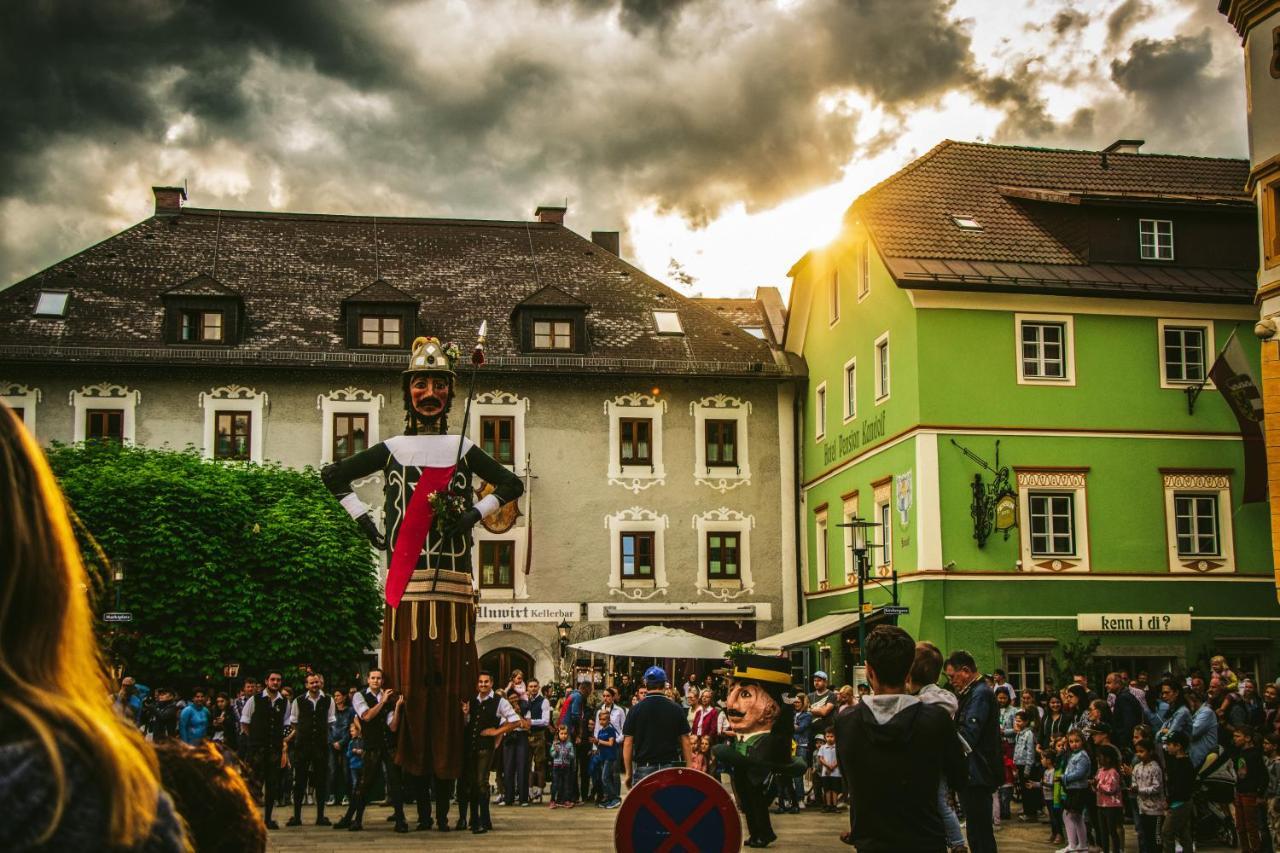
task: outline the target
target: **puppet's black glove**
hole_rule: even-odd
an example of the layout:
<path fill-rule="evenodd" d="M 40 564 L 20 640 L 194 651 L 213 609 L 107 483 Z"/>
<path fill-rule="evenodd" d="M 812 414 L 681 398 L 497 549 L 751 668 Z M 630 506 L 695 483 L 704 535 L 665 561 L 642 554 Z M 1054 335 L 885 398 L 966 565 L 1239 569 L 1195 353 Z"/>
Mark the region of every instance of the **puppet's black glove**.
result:
<path fill-rule="evenodd" d="M 385 550 L 386 544 L 385 538 L 370 514 L 366 512 L 355 519 L 357 524 L 375 548 L 380 551 Z"/>
<path fill-rule="evenodd" d="M 446 524 L 442 531 L 446 541 L 452 541 L 458 538 L 464 538 L 469 535 L 471 530 L 481 519 L 481 514 L 472 506 L 464 511 L 460 516 Z"/>

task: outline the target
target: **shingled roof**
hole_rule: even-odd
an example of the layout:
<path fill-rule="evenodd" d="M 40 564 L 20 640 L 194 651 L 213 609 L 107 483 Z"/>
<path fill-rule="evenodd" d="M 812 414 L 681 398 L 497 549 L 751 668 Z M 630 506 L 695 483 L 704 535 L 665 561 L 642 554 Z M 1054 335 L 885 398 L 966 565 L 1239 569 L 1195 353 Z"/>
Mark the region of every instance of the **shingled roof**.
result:
<path fill-rule="evenodd" d="M 767 344 L 558 223 L 425 219 L 224 211 L 184 208 L 180 213 L 148 219 L 0 293 L 0 360 L 84 360 L 128 362 L 398 366 L 406 355 L 347 348 L 342 319 L 342 302 L 353 297 L 419 301 L 418 332 L 469 345 L 482 321 L 488 320 L 488 368 L 519 371 L 779 375 L 787 371 L 776 363 Z M 239 345 L 226 347 L 165 346 L 162 335 L 162 294 L 202 276 L 211 281 L 216 258 L 216 288 L 242 297 L 246 323 Z M 512 318 L 513 307 L 535 295 L 585 307 L 590 351 L 574 356 L 521 353 Z M 72 292 L 65 319 L 33 317 L 39 291 L 55 284 Z M 657 335 L 652 312 L 656 309 L 678 312 L 684 335 Z"/>
<path fill-rule="evenodd" d="M 946 141 L 857 198 L 848 216 L 865 223 L 879 253 L 900 285 L 907 287 L 955 287 L 1239 301 L 1251 301 L 1256 286 L 1251 267 L 1189 269 L 1184 265 L 1113 264 L 1092 262 L 1080 204 L 1181 205 L 1246 211 L 1252 203 L 1245 187 L 1250 165 L 1244 160 L 1168 155 L 1046 149 Z M 981 226 L 978 230 L 961 228 L 953 217 L 971 217 Z"/>

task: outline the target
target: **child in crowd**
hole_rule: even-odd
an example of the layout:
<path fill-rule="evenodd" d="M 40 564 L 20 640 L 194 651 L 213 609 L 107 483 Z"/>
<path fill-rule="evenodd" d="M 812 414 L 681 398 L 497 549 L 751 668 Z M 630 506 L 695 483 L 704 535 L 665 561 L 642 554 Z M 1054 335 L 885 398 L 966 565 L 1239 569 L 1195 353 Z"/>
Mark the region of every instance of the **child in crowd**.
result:
<path fill-rule="evenodd" d="M 1039 781 L 1036 769 L 1039 765 L 1039 761 L 1036 748 L 1036 734 L 1027 711 L 1020 710 L 1016 713 L 1014 722 L 1015 738 L 1013 760 L 1017 774 L 1016 784 L 1021 793 L 1023 810 L 1020 820 L 1033 822 L 1038 820 L 1041 802 Z"/>
<path fill-rule="evenodd" d="M 1130 774 L 1137 798 L 1136 827 L 1139 845 L 1139 853 L 1156 853 L 1160 819 L 1167 809 L 1163 771 L 1157 759 L 1158 751 L 1150 737 L 1137 741 L 1135 749 L 1136 759 Z"/>
<path fill-rule="evenodd" d="M 1095 792 L 1099 822 L 1095 834 L 1103 853 L 1124 853 L 1123 810 L 1123 791 L 1119 769 L 1120 759 L 1118 750 L 1113 745 L 1103 744 L 1096 747 L 1095 751 L 1098 769 L 1091 783 Z"/>
<path fill-rule="evenodd" d="M 1011 810 L 1017 775 L 1010 748 L 1006 746 L 1006 750 L 1002 760 L 1003 768 L 1003 783 L 998 790 L 993 801 L 993 827 L 997 832 L 1001 829 L 1002 821 L 1011 818 Z"/>
<path fill-rule="evenodd" d="M 1058 756 L 1056 750 L 1050 747 L 1041 751 L 1040 760 L 1043 771 L 1041 783 L 1042 797 L 1048 808 L 1050 820 L 1050 844 L 1065 844 L 1063 817 L 1063 793 L 1056 764 Z"/>
<path fill-rule="evenodd" d="M 1264 737 L 1262 746 L 1269 779 L 1266 804 L 1266 815 L 1273 846 L 1280 845 L 1280 734 L 1273 732 Z"/>
<path fill-rule="evenodd" d="M 1067 757 L 1061 779 L 1065 795 L 1064 820 L 1067 844 L 1062 853 L 1073 853 L 1089 850 L 1084 814 L 1088 807 L 1090 780 L 1092 776 L 1092 763 L 1084 747 L 1084 738 L 1080 731 L 1074 730 L 1067 735 Z"/>
<path fill-rule="evenodd" d="M 1191 803 L 1196 780 L 1195 771 L 1187 755 L 1189 739 L 1184 731 L 1172 731 L 1165 741 L 1166 760 L 1165 767 L 1165 787 L 1168 805 L 1161 831 L 1164 853 L 1174 853 L 1176 844 L 1181 844 L 1183 851 L 1194 851 L 1192 811 Z"/>
<path fill-rule="evenodd" d="M 1255 728 L 1243 723 L 1232 734 L 1235 749 L 1236 783 L 1234 808 L 1237 831 L 1241 853 L 1258 853 L 1262 850 L 1261 834 L 1258 819 L 1259 805 L 1267 793 L 1269 778 Z"/>
<path fill-rule="evenodd" d="M 349 736 L 346 743 L 346 760 L 349 788 L 351 795 L 347 813 L 336 826 L 353 830 L 362 828 L 361 822 L 356 821 L 358 799 L 355 794 L 359 789 L 363 766 L 364 745 L 359 717 L 355 716 L 349 727 Z"/>
<path fill-rule="evenodd" d="M 1221 682 L 1225 690 L 1230 693 L 1238 690 L 1239 684 L 1239 680 L 1237 676 L 1229 667 L 1224 656 L 1219 655 L 1211 658 L 1210 665 L 1212 674 L 1211 677 L 1217 677 Z"/>
<path fill-rule="evenodd" d="M 817 750 L 816 759 L 820 769 L 820 781 L 823 793 L 823 812 L 835 812 L 837 808 L 837 799 L 841 791 L 841 776 L 837 756 L 834 730 L 828 729 L 824 734 L 824 743 Z"/>
<path fill-rule="evenodd" d="M 601 793 L 600 808 L 611 809 L 621 805 L 617 767 L 617 762 L 619 751 L 618 741 L 620 736 L 615 727 L 611 724 L 609 711 L 604 710 L 599 713 L 599 728 L 594 736 L 598 755 L 598 767 L 597 784 Z"/>
<path fill-rule="evenodd" d="M 709 764 L 710 766 L 709 736 L 705 735 L 696 738 L 692 745 L 690 768 L 705 773 L 710 773 Z"/>
<path fill-rule="evenodd" d="M 576 799 L 575 782 L 575 757 L 574 746 L 569 739 L 568 726 L 560 725 L 557 730 L 557 738 L 552 747 L 552 787 L 549 808 L 553 809 L 558 807 L 573 808 Z"/>

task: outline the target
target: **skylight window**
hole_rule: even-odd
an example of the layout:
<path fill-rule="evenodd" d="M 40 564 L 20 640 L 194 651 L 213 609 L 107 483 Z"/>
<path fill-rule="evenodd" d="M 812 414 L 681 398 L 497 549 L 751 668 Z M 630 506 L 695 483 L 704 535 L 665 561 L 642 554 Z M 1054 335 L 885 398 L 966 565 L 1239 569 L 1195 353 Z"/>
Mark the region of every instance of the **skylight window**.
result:
<path fill-rule="evenodd" d="M 753 327 L 742 327 L 744 331 L 753 336 L 760 339 L 765 339 L 765 333 L 762 327 Z"/>
<path fill-rule="evenodd" d="M 970 216 L 952 215 L 951 218 L 954 224 L 961 229 L 971 231 L 978 231 L 982 230 L 981 224 L 974 218 Z"/>
<path fill-rule="evenodd" d="M 683 329 L 677 312 L 673 311 L 654 311 L 653 314 L 657 330 L 659 334 L 670 334 L 679 335 L 683 334 Z"/>
<path fill-rule="evenodd" d="M 56 291 L 40 291 L 37 304 L 34 312 L 35 316 L 58 317 L 65 317 L 70 293 Z"/>

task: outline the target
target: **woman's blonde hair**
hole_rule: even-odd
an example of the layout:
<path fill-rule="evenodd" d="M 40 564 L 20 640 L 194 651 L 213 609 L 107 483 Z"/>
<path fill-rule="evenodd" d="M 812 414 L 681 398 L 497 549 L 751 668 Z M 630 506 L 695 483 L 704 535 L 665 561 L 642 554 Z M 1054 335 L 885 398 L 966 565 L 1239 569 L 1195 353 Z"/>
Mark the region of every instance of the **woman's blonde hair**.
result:
<path fill-rule="evenodd" d="M 0 714 L 7 728 L 17 727 L 38 740 L 46 755 L 57 796 L 49 823 L 37 843 L 51 839 L 63 817 L 69 798 L 61 750 L 70 747 L 85 757 L 107 805 L 107 846 L 134 847 L 149 837 L 156 815 L 160 786 L 157 760 L 138 732 L 113 711 L 110 695 L 112 688 L 93 632 L 88 593 L 89 582 L 72 529 L 63 497 L 41 450 L 9 407 L 0 402 Z"/>

